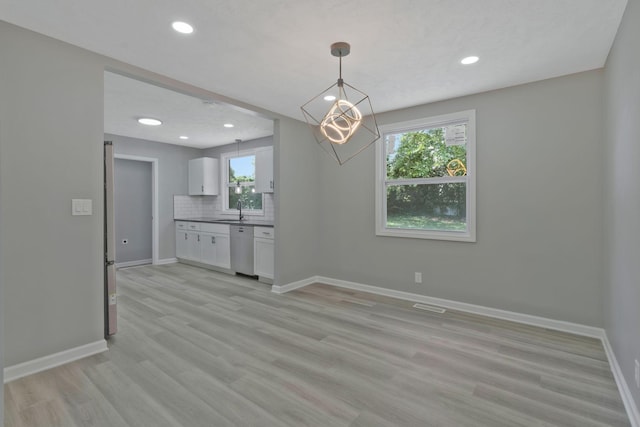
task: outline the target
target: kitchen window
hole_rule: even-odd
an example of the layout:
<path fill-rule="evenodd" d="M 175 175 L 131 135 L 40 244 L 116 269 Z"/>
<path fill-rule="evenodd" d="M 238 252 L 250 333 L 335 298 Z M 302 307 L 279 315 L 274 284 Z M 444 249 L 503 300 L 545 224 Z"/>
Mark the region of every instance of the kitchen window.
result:
<path fill-rule="evenodd" d="M 475 242 L 475 109 L 461 112 L 418 120 L 381 126 L 382 141 L 376 145 L 376 235 L 386 236 Z"/>
<path fill-rule="evenodd" d="M 227 213 L 237 213 L 238 200 L 241 202 L 243 213 L 258 215 L 263 215 L 263 194 L 255 191 L 255 170 L 256 157 L 255 150 L 249 150 L 236 153 L 225 153 L 221 155 L 222 172 L 223 180 L 223 198 L 224 202 L 223 211 Z M 236 189 L 239 185 L 241 190 L 240 194 L 236 193 Z"/>

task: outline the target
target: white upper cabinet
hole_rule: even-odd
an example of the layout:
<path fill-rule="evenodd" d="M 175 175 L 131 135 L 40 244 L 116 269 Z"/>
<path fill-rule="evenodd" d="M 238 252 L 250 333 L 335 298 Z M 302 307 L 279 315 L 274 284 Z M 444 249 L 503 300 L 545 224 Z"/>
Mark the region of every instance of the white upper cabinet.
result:
<path fill-rule="evenodd" d="M 267 147 L 256 150 L 256 162 L 255 189 L 257 193 L 274 193 L 274 182 L 273 151 L 273 147 Z"/>
<path fill-rule="evenodd" d="M 219 166 L 218 159 L 212 158 L 205 157 L 194 159 L 189 161 L 188 167 L 189 173 L 189 195 L 218 195 L 219 191 Z"/>

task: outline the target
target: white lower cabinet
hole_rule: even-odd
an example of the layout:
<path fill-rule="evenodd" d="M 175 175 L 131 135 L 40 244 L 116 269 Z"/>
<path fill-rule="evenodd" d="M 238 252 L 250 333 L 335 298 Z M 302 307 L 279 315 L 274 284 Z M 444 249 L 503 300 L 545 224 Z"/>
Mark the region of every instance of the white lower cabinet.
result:
<path fill-rule="evenodd" d="M 207 264 L 229 269 L 230 267 L 230 244 L 229 235 L 214 233 L 201 233 L 201 258 L 200 262 Z"/>
<path fill-rule="evenodd" d="M 254 273 L 261 279 L 266 279 L 273 280 L 274 276 L 274 229 L 270 227 L 254 227 Z"/>
<path fill-rule="evenodd" d="M 189 261 L 195 261 L 199 263 L 222 268 L 230 269 L 230 241 L 229 226 L 225 224 L 213 224 L 176 221 L 176 258 Z"/>
<path fill-rule="evenodd" d="M 201 249 L 200 236 L 199 232 L 187 231 L 187 254 L 186 258 L 199 261 L 201 257 Z"/>
<path fill-rule="evenodd" d="M 176 229 L 176 258 L 187 258 L 188 248 L 187 250 L 188 244 L 188 234 L 186 230 L 182 230 Z"/>

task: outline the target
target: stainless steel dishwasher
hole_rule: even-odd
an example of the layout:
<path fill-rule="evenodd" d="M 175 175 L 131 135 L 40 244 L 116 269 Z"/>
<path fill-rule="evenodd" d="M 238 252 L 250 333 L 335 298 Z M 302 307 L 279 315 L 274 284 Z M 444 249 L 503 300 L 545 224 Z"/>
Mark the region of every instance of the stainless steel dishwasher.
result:
<path fill-rule="evenodd" d="M 253 276 L 254 274 L 254 251 L 253 247 L 254 243 L 253 228 L 252 226 L 237 225 L 230 225 L 231 269 L 238 273 Z"/>

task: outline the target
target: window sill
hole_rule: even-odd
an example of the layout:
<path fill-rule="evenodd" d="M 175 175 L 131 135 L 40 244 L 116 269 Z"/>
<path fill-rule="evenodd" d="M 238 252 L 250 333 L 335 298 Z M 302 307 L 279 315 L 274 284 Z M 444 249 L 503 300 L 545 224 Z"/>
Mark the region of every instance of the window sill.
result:
<path fill-rule="evenodd" d="M 383 228 L 379 227 L 376 231 L 376 236 L 389 237 L 395 237 L 421 239 L 441 240 L 465 242 L 476 242 L 475 234 L 474 236 L 468 231 L 441 231 L 427 230 L 411 229 L 389 228 Z"/>

